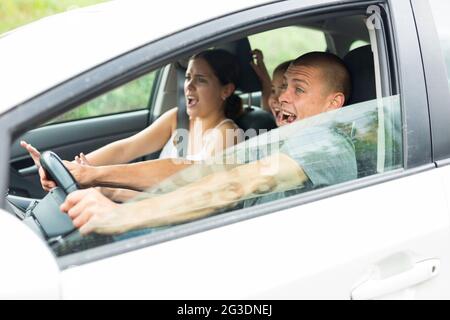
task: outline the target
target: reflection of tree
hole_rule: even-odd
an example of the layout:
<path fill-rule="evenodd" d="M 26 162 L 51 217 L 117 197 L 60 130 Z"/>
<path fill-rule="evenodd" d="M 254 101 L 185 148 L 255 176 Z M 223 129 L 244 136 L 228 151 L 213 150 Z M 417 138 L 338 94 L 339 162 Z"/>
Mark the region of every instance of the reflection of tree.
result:
<path fill-rule="evenodd" d="M 366 112 L 361 116 L 356 119 L 352 119 L 347 121 L 335 121 L 332 125 L 339 130 L 343 132 L 350 137 L 354 145 L 358 169 L 358 178 L 377 173 L 378 132 L 378 111 L 375 109 Z M 401 166 L 402 156 L 401 122 L 398 103 L 389 103 L 384 106 L 385 119 L 383 128 L 385 139 L 384 143 L 385 151 L 385 170 L 391 170 Z"/>
<path fill-rule="evenodd" d="M 376 109 L 365 113 L 364 116 L 357 119 L 352 119 L 352 121 L 335 122 L 333 126 L 350 137 L 354 145 L 358 171 L 358 177 L 362 177 L 376 173 L 377 167 L 377 142 L 378 118 Z"/>

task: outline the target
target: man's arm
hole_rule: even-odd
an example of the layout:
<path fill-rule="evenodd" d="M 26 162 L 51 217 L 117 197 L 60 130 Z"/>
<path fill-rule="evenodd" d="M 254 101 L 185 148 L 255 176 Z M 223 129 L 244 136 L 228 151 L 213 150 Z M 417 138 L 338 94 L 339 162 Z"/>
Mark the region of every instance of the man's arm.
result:
<path fill-rule="evenodd" d="M 94 196 L 101 197 L 101 195 L 84 190 L 82 196 L 80 192 L 69 195 L 61 209 L 67 212 L 76 223 L 82 233 L 96 232 L 101 233 L 120 233 L 135 229 L 147 227 L 155 227 L 170 224 L 179 223 L 201 218 L 214 213 L 217 209 L 233 205 L 239 201 L 254 196 L 258 196 L 270 192 L 283 191 L 302 184 L 307 180 L 307 176 L 295 161 L 286 155 L 282 154 L 277 154 L 270 157 L 244 165 L 235 168 L 225 172 L 214 173 L 195 182 L 166 194 L 137 202 L 124 204 L 111 210 L 111 206 L 98 205 L 104 203 L 103 199 L 92 200 Z M 84 198 L 89 198 L 90 203 L 98 203 L 95 205 L 85 204 Z"/>

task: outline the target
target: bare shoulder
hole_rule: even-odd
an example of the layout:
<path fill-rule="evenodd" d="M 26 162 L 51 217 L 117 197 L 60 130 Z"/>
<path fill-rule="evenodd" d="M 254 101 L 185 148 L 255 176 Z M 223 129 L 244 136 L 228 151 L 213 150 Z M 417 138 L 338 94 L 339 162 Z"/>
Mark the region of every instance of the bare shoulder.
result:
<path fill-rule="evenodd" d="M 160 119 L 169 124 L 170 124 L 171 132 L 172 132 L 176 129 L 177 125 L 177 119 L 178 107 L 173 107 L 161 115 Z"/>
<path fill-rule="evenodd" d="M 234 129 L 239 129 L 239 128 L 233 120 L 229 119 L 227 120 L 229 121 L 225 121 L 217 128 L 220 130 L 224 132 L 227 130 Z"/>

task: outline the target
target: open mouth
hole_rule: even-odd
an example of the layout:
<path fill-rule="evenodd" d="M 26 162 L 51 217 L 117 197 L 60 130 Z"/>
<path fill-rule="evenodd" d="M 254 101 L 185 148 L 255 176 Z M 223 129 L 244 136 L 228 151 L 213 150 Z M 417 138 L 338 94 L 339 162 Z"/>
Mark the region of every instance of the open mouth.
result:
<path fill-rule="evenodd" d="M 199 100 L 194 97 L 190 96 L 188 96 L 187 98 L 186 96 L 187 103 L 187 107 L 190 108 L 195 107 L 197 105 L 198 101 Z"/>
<path fill-rule="evenodd" d="M 279 108 L 272 108 L 272 112 L 273 112 L 275 118 L 278 118 L 278 116 L 281 111 L 281 109 Z"/>
<path fill-rule="evenodd" d="M 297 116 L 293 113 L 283 110 L 275 110 L 277 121 L 280 123 L 290 123 L 294 122 L 297 118 Z"/>

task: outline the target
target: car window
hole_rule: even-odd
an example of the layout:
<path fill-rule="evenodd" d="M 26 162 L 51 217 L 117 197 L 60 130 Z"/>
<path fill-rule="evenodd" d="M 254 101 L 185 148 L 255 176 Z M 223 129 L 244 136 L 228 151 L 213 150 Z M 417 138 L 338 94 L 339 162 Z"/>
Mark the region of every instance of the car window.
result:
<path fill-rule="evenodd" d="M 147 109 L 155 78 L 157 71 L 154 71 L 102 95 L 67 112 L 59 116 L 47 123 L 47 124 L 51 124 L 90 118 L 126 112 Z"/>
<path fill-rule="evenodd" d="M 361 40 L 357 40 L 353 42 L 350 46 L 349 51 L 353 50 L 360 47 L 365 46 L 369 44 L 367 41 Z"/>
<path fill-rule="evenodd" d="M 450 2 L 442 0 L 430 0 L 429 2 L 431 7 L 434 18 L 434 20 L 438 34 L 446 65 L 449 87 L 450 85 L 450 22 L 447 15 L 450 9 Z"/>
<path fill-rule="evenodd" d="M 400 96 L 396 95 L 347 106 L 334 111 L 327 112 L 289 124 L 259 135 L 254 132 L 244 133 L 251 138 L 226 150 L 220 155 L 203 163 L 191 166 L 175 174 L 131 200 L 129 204 L 146 201 L 147 207 L 140 207 L 162 218 L 175 212 L 195 219 L 199 212 L 202 217 L 229 212 L 239 209 L 250 208 L 332 186 L 391 171 L 402 167 L 402 130 L 400 113 Z M 162 225 L 151 227 L 144 225 L 131 231 L 109 236 L 91 236 L 74 243 L 68 242 L 54 247 L 56 255 L 61 256 L 104 244 L 123 240 L 164 230 L 178 224 L 165 218 Z M 282 162 L 269 162 L 276 155 L 283 155 L 306 173 L 306 180 L 300 183 L 285 176 Z M 258 160 L 261 164 L 257 174 L 241 179 L 241 184 L 233 182 L 239 176 L 241 168 Z M 186 201 L 174 209 L 172 205 L 179 191 L 178 196 L 185 195 Z M 120 215 L 129 213 L 126 204 L 116 211 Z"/>
<path fill-rule="evenodd" d="M 158 195 L 173 191 L 214 172 L 224 172 L 235 175 L 237 167 L 259 160 L 266 159 L 274 155 L 284 154 L 293 159 L 306 173 L 308 179 L 305 183 L 291 187 L 273 186 L 236 200 L 236 204 L 240 202 L 244 206 L 250 206 L 284 198 L 289 196 L 372 175 L 386 172 L 402 167 L 402 141 L 400 109 L 400 97 L 396 95 L 347 106 L 337 110 L 327 112 L 289 124 L 259 135 L 250 130 L 244 133 L 249 139 L 233 147 L 229 148 L 221 155 L 204 163 L 210 167 L 205 171 L 203 166 L 195 166 L 181 171 L 147 191 L 143 197 Z M 353 166 L 356 174 L 351 173 L 347 174 L 345 170 L 352 171 Z M 258 201 L 246 201 L 257 197 Z M 274 167 L 275 173 L 280 167 Z M 208 202 L 205 206 L 213 204 Z"/>
<path fill-rule="evenodd" d="M 115 242 L 164 230 L 173 226 L 213 215 L 222 214 L 245 208 L 257 208 L 267 203 L 276 202 L 281 203 L 286 199 L 342 184 L 348 184 L 363 178 L 403 168 L 403 149 L 400 95 L 376 96 L 374 85 L 362 72 L 359 78 L 367 92 L 360 92 L 364 97 L 341 108 L 300 120 L 285 118 L 286 124 L 267 132 L 257 132 L 253 129 L 239 133 L 248 139 L 226 150 L 216 157 L 194 164 L 146 190 L 116 210 L 120 217 L 136 213 L 129 207 L 137 202 L 143 217 L 147 211 L 161 220 L 149 222 L 133 226 L 133 230 L 109 236 L 99 242 L 94 238 L 93 244 L 89 243 L 91 238 L 82 239 L 81 244 L 54 246 L 56 255 L 61 256 L 100 245 L 105 242 Z M 325 36 L 322 31 L 292 26 L 249 36 L 252 49 L 261 49 L 270 73 L 281 62 L 295 58 L 307 52 L 327 50 Z M 366 42 L 356 42 L 353 49 L 364 45 L 371 49 Z M 247 167 L 257 172 L 247 176 Z M 180 220 L 170 220 L 174 213 Z M 183 159 L 171 159 L 175 162 L 183 162 Z M 374 60 L 370 54 L 368 61 Z M 286 170 L 289 166 L 293 171 Z"/>
<path fill-rule="evenodd" d="M 252 49 L 259 49 L 263 52 L 266 65 L 270 75 L 272 75 L 274 69 L 281 63 L 285 61 L 291 60 L 297 57 L 301 54 L 313 51 L 325 51 L 327 47 L 324 31 L 316 30 L 310 28 L 295 26 L 289 26 L 268 31 L 249 36 L 249 39 Z M 293 43 L 292 39 L 299 39 Z"/>

